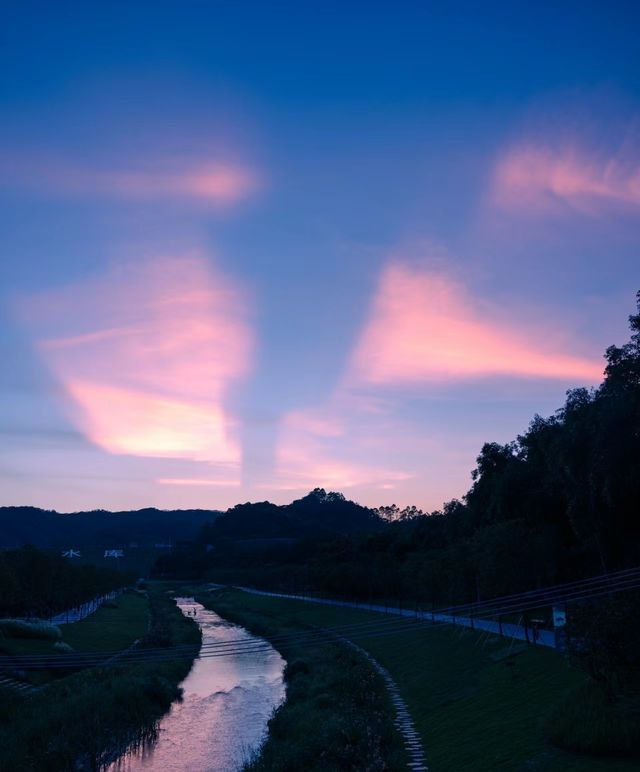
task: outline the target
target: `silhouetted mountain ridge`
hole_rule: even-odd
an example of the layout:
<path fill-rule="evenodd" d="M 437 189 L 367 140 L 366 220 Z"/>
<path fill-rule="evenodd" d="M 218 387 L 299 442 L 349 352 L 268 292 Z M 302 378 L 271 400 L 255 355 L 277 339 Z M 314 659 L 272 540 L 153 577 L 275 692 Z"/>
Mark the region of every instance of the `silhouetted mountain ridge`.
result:
<path fill-rule="evenodd" d="M 203 526 L 222 514 L 216 510 L 191 509 L 181 510 L 162 510 L 154 508 L 146 508 L 138 510 L 112 512 L 104 510 L 97 510 L 69 513 L 61 513 L 29 506 L 0 507 L 0 547 L 17 547 L 27 544 L 45 548 L 100 546 L 119 546 L 133 542 L 141 544 L 150 544 L 195 538 Z"/>
<path fill-rule="evenodd" d="M 295 539 L 307 536 L 335 535 L 377 530 L 383 523 L 376 513 L 369 509 L 345 498 L 341 493 L 330 492 L 317 488 L 302 498 L 285 505 L 279 506 L 267 501 L 241 504 L 229 509 L 212 523 L 204 527 L 200 536 L 200 541 L 213 544 L 222 539 L 244 540 L 255 539 Z"/>

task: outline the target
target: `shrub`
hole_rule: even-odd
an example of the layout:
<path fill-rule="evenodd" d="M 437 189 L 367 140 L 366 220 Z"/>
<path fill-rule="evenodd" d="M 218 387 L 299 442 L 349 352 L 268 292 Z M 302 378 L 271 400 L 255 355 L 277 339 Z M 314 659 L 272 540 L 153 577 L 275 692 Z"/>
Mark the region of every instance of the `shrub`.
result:
<path fill-rule="evenodd" d="M 640 592 L 630 591 L 609 597 L 598 598 L 589 602 L 584 602 L 571 609 L 567 631 L 569 635 L 569 650 L 575 662 L 610 695 L 636 691 L 640 685 Z"/>
<path fill-rule="evenodd" d="M 297 658 L 287 664 L 285 674 L 286 680 L 293 680 L 298 674 L 309 674 L 311 668 L 309 662 L 303 659 Z"/>
<path fill-rule="evenodd" d="M 12 638 L 42 639 L 47 640 L 59 640 L 63 637 L 59 627 L 48 622 L 42 621 L 31 622 L 15 619 L 2 619 L 0 622 L 0 633 L 7 637 Z"/>
<path fill-rule="evenodd" d="M 640 735 L 640 705 L 634 705 L 628 700 L 614 702 L 601 685 L 590 682 L 571 693 L 568 697 L 549 717 L 546 727 L 546 735 L 553 744 L 567 750 L 594 755 L 640 756 L 638 741 Z"/>
<path fill-rule="evenodd" d="M 57 641 L 53 644 L 53 648 L 57 651 L 65 653 L 69 653 L 74 651 L 73 647 L 72 647 L 67 643 L 63 641 Z"/>
<path fill-rule="evenodd" d="M 173 701 L 181 697 L 180 681 L 187 675 L 192 663 L 189 658 L 150 663 L 122 661 L 118 666 L 86 669 L 52 681 L 45 689 L 28 697 L 10 690 L 0 690 L 0 772 L 19 770 L 38 770 L 44 772 L 71 772 L 78 769 L 91 770 L 104 769 L 111 761 L 131 747 L 140 747 L 157 733 L 156 723 Z M 200 630 L 193 620 L 186 619 L 170 599 L 161 598 L 153 606 L 155 621 L 166 629 L 171 644 L 197 643 L 200 639 Z M 54 646 L 59 650 L 66 644 L 58 642 Z"/>

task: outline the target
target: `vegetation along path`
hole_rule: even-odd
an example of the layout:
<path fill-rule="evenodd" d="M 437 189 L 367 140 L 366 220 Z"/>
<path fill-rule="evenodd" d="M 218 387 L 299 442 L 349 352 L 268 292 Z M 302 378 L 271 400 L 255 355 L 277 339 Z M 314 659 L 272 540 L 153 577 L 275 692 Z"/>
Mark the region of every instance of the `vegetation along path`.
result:
<path fill-rule="evenodd" d="M 409 767 L 417 772 L 428 770 L 425 759 L 425 755 L 421 740 L 416 730 L 408 709 L 395 682 L 387 670 L 364 649 L 346 638 L 339 636 L 342 641 L 365 657 L 383 678 L 396 712 L 396 719 L 395 723 L 404 738 L 407 754 L 409 758 Z"/>
<path fill-rule="evenodd" d="M 200 642 L 200 631 L 196 624 L 181 613 L 163 585 L 152 585 L 146 596 L 139 593 L 125 593 L 114 603 L 102 607 L 84 620 L 64 626 L 61 637 L 36 639 L 8 638 L 1 640 L 6 655 L 47 654 L 60 643 L 72 661 L 72 651 L 106 656 L 101 667 L 37 670 L 22 674 L 6 673 L 5 689 L 0 683 L 0 772 L 20 770 L 41 770 L 45 772 L 64 772 L 79 769 L 101 769 L 126 749 L 155 737 L 157 721 L 181 694 L 179 685 L 191 668 L 191 656 L 152 662 L 128 659 L 126 653 L 136 640 L 140 649 L 183 647 L 196 653 Z M 11 681 L 28 678 L 27 688 L 15 689 Z M 122 651 L 117 660 L 112 653 L 117 650 Z M 50 630 L 61 630 L 48 624 Z"/>
<path fill-rule="evenodd" d="M 225 590 L 208 596 L 223 616 L 233 617 L 236 612 L 244 619 L 266 620 L 260 634 L 269 639 L 285 630 L 309 628 L 335 630 L 369 653 L 391 676 L 407 709 L 406 717 L 411 716 L 417 739 L 424 745 L 430 772 L 517 770 L 553 772 L 630 772 L 637 769 L 637 759 L 618 758 L 613 754 L 592 755 L 562 749 L 553 743 L 554 731 L 574 714 L 588 679 L 554 650 L 506 640 L 482 631 L 442 624 L 428 624 L 368 611 L 246 593 L 239 590 Z M 289 712 L 287 730 L 279 740 L 277 721 L 270 728 L 272 746 L 306 734 L 305 724 L 318 714 Z M 406 757 L 387 764 L 386 769 L 402 769 L 408 766 Z M 326 765 L 324 769 L 364 769 L 356 765 Z M 294 659 L 305 657 L 307 648 L 297 643 Z M 260 770 L 297 768 L 274 764 L 255 767 Z M 293 678 L 289 686 L 294 702 L 299 699 Z M 393 703 L 386 701 L 387 716 L 394 716 Z M 290 663 L 293 657 L 275 642 Z M 337 707 L 327 698 L 333 716 Z M 385 728 L 384 722 L 378 722 L 375 732 Z M 320 649 L 313 641 L 306 647 Z M 585 727 L 594 733 L 598 726 Z"/>
<path fill-rule="evenodd" d="M 391 770 L 426 769 L 422 757 L 415 751 L 415 744 L 405 746 L 400 726 L 394 725 L 394 699 L 400 695 L 390 690 L 382 668 L 377 668 L 364 653 L 303 621 L 265 605 L 259 598 L 234 590 L 197 591 L 197 600 L 230 621 L 239 623 L 253 633 L 270 641 L 288 662 L 284 673 L 288 696 L 269 723 L 269 734 L 259 756 L 245 768 L 253 772 L 338 772 L 344 770 L 367 770 L 371 772 L 387 772 Z M 410 731 L 409 723 L 405 721 L 407 738 Z"/>
<path fill-rule="evenodd" d="M 438 613 L 367 603 L 358 603 L 350 601 L 271 592 L 243 586 L 239 588 L 245 592 L 279 598 L 371 611 L 400 616 L 445 623 L 472 628 L 495 634 L 501 634 L 510 639 L 529 641 L 530 634 L 523 625 L 511 623 L 500 623 L 494 620 L 473 618 L 463 615 L 455 616 L 451 614 Z M 556 648 L 556 639 L 555 632 L 548 630 L 537 630 L 536 635 L 536 643 L 551 648 Z"/>

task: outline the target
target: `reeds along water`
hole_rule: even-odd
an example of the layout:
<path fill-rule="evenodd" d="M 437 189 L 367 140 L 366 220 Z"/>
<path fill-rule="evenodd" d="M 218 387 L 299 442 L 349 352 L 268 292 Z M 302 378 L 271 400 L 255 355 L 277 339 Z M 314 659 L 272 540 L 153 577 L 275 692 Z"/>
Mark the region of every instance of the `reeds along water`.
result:
<path fill-rule="evenodd" d="M 131 733 L 126 737 L 117 738 L 111 747 L 98 754 L 90 761 L 90 765 L 85 767 L 79 765 L 77 768 L 78 772 L 100 772 L 109 769 L 115 772 L 125 772 L 132 757 L 136 757 L 145 760 L 158 740 L 160 720 L 156 720 L 146 726 L 141 727 Z"/>
<path fill-rule="evenodd" d="M 268 721 L 285 696 L 283 676 L 285 662 L 275 649 L 251 635 L 243 628 L 228 622 L 192 599 L 181 598 L 177 602 L 184 615 L 197 621 L 202 631 L 202 644 L 210 646 L 219 645 L 225 648 L 223 656 L 197 656 L 189 673 L 180 685 L 182 698 L 174 701 L 156 727 L 156 734 L 140 735 L 140 741 L 126 744 L 119 759 L 108 756 L 106 768 L 111 772 L 226 772 L 241 769 L 259 750 L 267 735 Z M 242 640 L 244 646 L 228 646 Z"/>

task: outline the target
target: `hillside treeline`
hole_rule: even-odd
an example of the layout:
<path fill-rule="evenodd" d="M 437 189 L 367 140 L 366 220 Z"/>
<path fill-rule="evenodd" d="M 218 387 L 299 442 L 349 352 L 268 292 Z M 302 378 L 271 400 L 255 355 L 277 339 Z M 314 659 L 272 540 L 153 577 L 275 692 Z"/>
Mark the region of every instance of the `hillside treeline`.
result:
<path fill-rule="evenodd" d="M 65 513 L 28 506 L 0 506 L 0 548 L 15 548 L 29 544 L 46 549 L 76 549 L 90 547 L 111 548 L 122 548 L 133 542 L 143 545 L 172 542 L 182 539 L 194 539 L 204 524 L 213 520 L 220 513 L 216 510 L 162 510 L 151 508 L 129 511 L 115 511 L 97 510 Z"/>
<path fill-rule="evenodd" d="M 201 576 L 213 580 L 251 584 L 280 590 L 314 592 L 363 599 L 390 599 L 439 605 L 483 599 L 640 564 L 640 292 L 637 314 L 630 317 L 631 339 L 626 345 L 607 348 L 604 382 L 596 389 L 577 388 L 568 392 L 565 404 L 550 417 L 535 416 L 525 433 L 505 445 L 489 442 L 482 447 L 467 495 L 444 505 L 441 511 L 386 524 L 374 516 L 348 521 L 356 505 L 339 495 L 316 491 L 298 502 L 298 510 L 313 504 L 316 519 L 322 516 L 330 534 L 301 534 L 299 520 L 286 526 L 294 513 L 267 503 L 235 508 L 201 533 L 199 543 L 161 561 L 156 568 L 160 574 Z"/>
<path fill-rule="evenodd" d="M 30 545 L 19 549 L 0 551 L 0 617 L 30 617 L 49 618 L 60 612 L 79 606 L 95 597 L 119 588 L 132 581 L 133 577 L 115 569 L 98 567 L 91 564 L 75 564 L 67 559 L 43 552 Z"/>
<path fill-rule="evenodd" d="M 202 528 L 195 542 L 182 541 L 174 551 L 159 558 L 155 565 L 155 575 L 198 579 L 208 575 L 211 568 L 221 569 L 228 567 L 244 577 L 246 570 L 258 568 L 262 580 L 262 571 L 266 564 L 299 563 L 307 558 L 310 550 L 314 554 L 319 544 L 329 543 L 341 535 L 357 533 L 374 533 L 384 528 L 385 522 L 376 512 L 346 499 L 343 494 L 316 488 L 305 496 L 286 505 L 276 505 L 268 501 L 236 505 Z"/>

